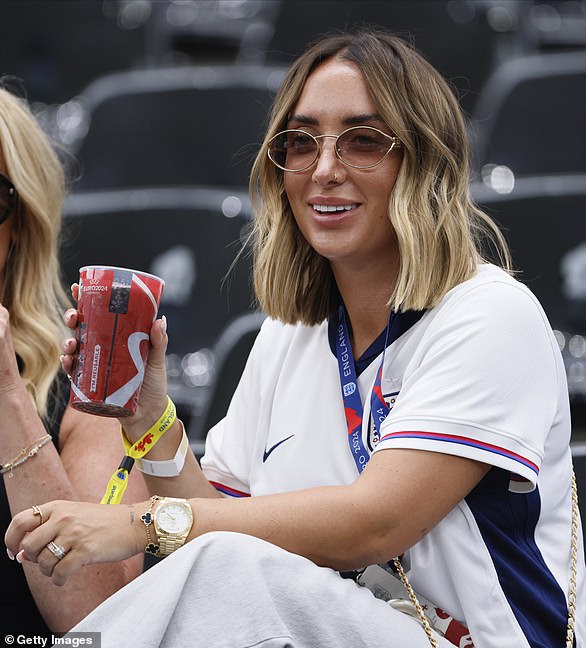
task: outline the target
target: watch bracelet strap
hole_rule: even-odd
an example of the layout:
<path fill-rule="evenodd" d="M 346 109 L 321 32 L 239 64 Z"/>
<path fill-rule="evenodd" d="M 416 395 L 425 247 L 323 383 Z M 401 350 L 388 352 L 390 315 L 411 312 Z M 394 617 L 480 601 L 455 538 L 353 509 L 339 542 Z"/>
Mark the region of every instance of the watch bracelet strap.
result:
<path fill-rule="evenodd" d="M 182 438 L 174 458 L 169 460 L 155 461 L 140 459 L 135 460 L 136 468 L 141 472 L 148 475 L 156 477 L 174 477 L 180 474 L 184 466 L 186 456 L 189 449 L 189 442 L 183 422 L 179 419 L 177 419 L 181 425 L 182 429 Z"/>
<path fill-rule="evenodd" d="M 175 551 L 185 544 L 186 535 L 182 536 L 175 536 L 159 537 L 159 556 L 167 556 Z"/>

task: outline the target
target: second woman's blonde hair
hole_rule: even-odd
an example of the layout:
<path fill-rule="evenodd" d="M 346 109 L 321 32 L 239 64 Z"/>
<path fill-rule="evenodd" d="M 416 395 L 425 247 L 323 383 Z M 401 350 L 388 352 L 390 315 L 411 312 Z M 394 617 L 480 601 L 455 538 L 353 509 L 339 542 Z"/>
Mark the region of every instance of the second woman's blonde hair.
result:
<path fill-rule="evenodd" d="M 390 199 L 389 218 L 396 232 L 400 253 L 400 270 L 394 291 L 388 301 L 395 309 L 418 310 L 433 307 L 450 289 L 471 277 L 478 263 L 484 261 L 483 244 L 488 242 L 501 265 L 510 270 L 510 258 L 504 238 L 493 221 L 474 204 L 470 196 L 469 148 L 465 123 L 459 103 L 446 81 L 417 51 L 401 39 L 381 30 L 364 29 L 354 34 L 338 34 L 322 38 L 297 59 L 288 72 L 275 99 L 264 143 L 255 161 L 251 176 L 251 197 L 254 211 L 253 240 L 255 290 L 260 307 L 270 316 L 289 323 L 317 324 L 334 313 L 338 304 L 338 295 L 329 262 L 311 248 L 297 227 L 283 186 L 283 173 L 266 157 L 267 143 L 277 133 L 287 127 L 287 120 L 300 96 L 308 76 L 321 64 L 336 57 L 353 63 L 360 69 L 381 118 L 402 143 L 403 161 Z"/>
<path fill-rule="evenodd" d="M 9 312 L 14 349 L 22 364 L 21 377 L 41 416 L 46 415 L 48 393 L 58 371 L 61 342 L 65 333 L 62 317 L 64 311 L 70 304 L 61 282 L 58 259 L 58 249 L 61 224 L 61 211 L 65 193 L 65 183 L 62 165 L 51 142 L 32 113 L 27 102 L 0 86 L 0 150 L 4 166 L 3 171 L 15 186 L 18 196 L 16 208 L 12 216 L 14 237 L 6 265 L 2 304 Z"/>

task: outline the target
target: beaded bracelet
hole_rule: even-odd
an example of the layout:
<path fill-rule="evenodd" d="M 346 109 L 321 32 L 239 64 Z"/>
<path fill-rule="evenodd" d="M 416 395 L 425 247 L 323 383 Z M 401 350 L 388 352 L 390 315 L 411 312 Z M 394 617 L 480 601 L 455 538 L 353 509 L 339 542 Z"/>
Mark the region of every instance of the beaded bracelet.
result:
<path fill-rule="evenodd" d="M 47 434 L 22 450 L 11 460 L 0 466 L 0 475 L 9 472 L 9 478 L 13 478 L 13 469 L 21 465 L 37 454 L 40 449 L 47 443 L 53 439 L 49 434 Z"/>

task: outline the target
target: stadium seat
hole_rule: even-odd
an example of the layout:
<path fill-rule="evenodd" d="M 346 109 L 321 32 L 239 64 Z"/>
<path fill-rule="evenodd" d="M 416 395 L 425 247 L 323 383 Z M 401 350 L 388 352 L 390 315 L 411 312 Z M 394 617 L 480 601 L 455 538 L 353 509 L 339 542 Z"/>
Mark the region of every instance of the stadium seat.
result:
<path fill-rule="evenodd" d="M 83 191 L 143 186 L 214 185 L 236 187 L 247 186 L 251 163 L 262 141 L 269 108 L 283 75 L 282 68 L 251 65 L 198 65 L 150 68 L 113 73 L 95 80 L 75 99 L 62 106 L 59 136 L 75 157 L 70 173 L 75 191 Z"/>
<path fill-rule="evenodd" d="M 200 418 L 192 418 L 188 436 L 197 455 L 203 454 L 203 446 L 208 430 L 224 416 L 228 408 L 229 403 L 238 383 L 254 341 L 266 316 L 259 312 L 250 312 L 238 316 L 228 323 L 219 336 L 214 346 L 214 354 L 216 363 L 213 381 L 210 387 L 210 392 Z"/>
<path fill-rule="evenodd" d="M 516 177 L 523 176 L 582 173 L 586 170 L 586 74 L 586 51 L 576 50 L 561 52 L 549 52 L 513 58 L 499 65 L 488 79 L 476 103 L 473 111 L 475 166 L 480 176 L 485 168 L 494 165 L 508 167 Z"/>

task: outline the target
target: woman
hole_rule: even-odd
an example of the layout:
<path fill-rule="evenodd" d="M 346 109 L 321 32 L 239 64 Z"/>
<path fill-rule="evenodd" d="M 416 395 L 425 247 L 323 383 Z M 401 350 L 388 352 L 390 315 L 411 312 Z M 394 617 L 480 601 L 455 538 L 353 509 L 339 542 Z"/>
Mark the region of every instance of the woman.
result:
<path fill-rule="evenodd" d="M 64 188 L 63 171 L 55 152 L 25 102 L 2 87 L 0 91 L 0 368 L 0 458 L 3 485 L 0 489 L 0 514 L 5 529 L 14 514 L 35 508 L 37 523 L 45 518 L 44 503 L 56 499 L 99 501 L 115 462 L 122 450 L 117 421 L 82 415 L 66 407 L 69 396 L 69 383 L 58 362 L 64 330 L 61 314 L 70 304 L 60 282 L 57 252 Z M 118 564 L 93 566 L 82 569 L 62 588 L 56 586 L 32 565 L 24 564 L 24 570 L 4 557 L 0 562 L 0 573 L 3 585 L 0 596 L 0 611 L 3 629 L 36 634 L 62 633 L 68 630 L 98 604 L 141 572 L 144 563 L 139 555 Z M 143 481 L 135 479 L 128 500 L 147 497 Z"/>
<path fill-rule="evenodd" d="M 165 424 L 170 428 L 146 457 L 151 463 L 175 461 L 172 478 L 148 477 L 151 501 L 125 511 L 59 501 L 49 504 L 47 522 L 38 528 L 30 512 L 16 516 L 5 537 L 10 552 L 24 551 L 55 583 L 65 583 L 84 562 L 122 559 L 141 550 L 171 556 L 101 606 L 75 629 L 101 631 L 104 647 L 130 640 L 130 633 L 112 612 L 130 603 L 149 610 L 131 630 L 136 645 L 366 647 L 471 646 L 482 647 L 561 646 L 575 632 L 577 648 L 586 647 L 584 557 L 581 529 L 573 536 L 569 407 L 564 369 L 552 331 L 535 297 L 505 270 L 486 262 L 481 243 L 485 233 L 508 267 L 506 249 L 496 227 L 470 202 L 467 133 L 456 99 L 442 77 L 411 47 L 384 31 L 330 36 L 313 45 L 293 64 L 275 100 L 266 137 L 253 169 L 255 285 L 260 307 L 268 314 L 225 418 L 209 432 L 201 471 L 191 455 L 174 461 L 182 429 L 166 409 L 164 373 L 165 320 L 153 324 L 149 370 L 138 413 L 124 428 L 130 442 Z M 63 547 L 65 557 L 58 561 L 44 547 L 51 540 Z M 63 366 L 70 371 L 76 341 L 67 341 Z M 70 327 L 75 325 L 75 311 L 66 313 Z"/>

